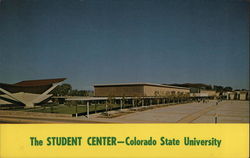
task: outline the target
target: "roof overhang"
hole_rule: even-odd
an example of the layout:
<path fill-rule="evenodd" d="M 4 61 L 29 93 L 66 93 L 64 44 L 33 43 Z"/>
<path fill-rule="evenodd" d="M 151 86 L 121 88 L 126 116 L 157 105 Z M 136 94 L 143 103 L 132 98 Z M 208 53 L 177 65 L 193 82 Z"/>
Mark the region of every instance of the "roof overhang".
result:
<path fill-rule="evenodd" d="M 167 85 L 158 84 L 148 83 L 117 83 L 115 84 L 97 84 L 93 86 L 96 87 L 116 87 L 131 86 L 152 86 L 161 87 L 170 88 L 185 89 L 189 90 L 191 89 L 186 87 L 182 87 Z"/>

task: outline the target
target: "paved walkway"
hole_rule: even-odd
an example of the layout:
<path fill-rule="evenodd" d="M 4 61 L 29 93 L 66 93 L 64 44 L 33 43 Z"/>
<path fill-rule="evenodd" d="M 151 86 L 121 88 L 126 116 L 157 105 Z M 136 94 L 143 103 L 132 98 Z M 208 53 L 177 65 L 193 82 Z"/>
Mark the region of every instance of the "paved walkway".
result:
<path fill-rule="evenodd" d="M 192 122 L 197 123 L 204 123 L 209 122 L 207 123 L 214 122 L 214 116 L 217 115 L 218 117 L 217 121 L 219 122 L 217 123 L 249 123 L 249 101 L 225 101 L 221 103 L 219 103 L 219 105 L 217 108 L 213 109 L 205 114 L 201 116 L 197 119 L 192 121 Z"/>
<path fill-rule="evenodd" d="M 249 123 L 249 101 L 223 101 L 216 105 L 216 101 L 212 100 L 207 103 L 191 103 L 176 105 L 149 110 L 140 112 L 136 112 L 125 115 L 119 117 L 111 118 L 90 118 L 90 120 L 113 122 L 128 123 L 215 123 L 215 118 L 217 115 L 217 123 Z"/>

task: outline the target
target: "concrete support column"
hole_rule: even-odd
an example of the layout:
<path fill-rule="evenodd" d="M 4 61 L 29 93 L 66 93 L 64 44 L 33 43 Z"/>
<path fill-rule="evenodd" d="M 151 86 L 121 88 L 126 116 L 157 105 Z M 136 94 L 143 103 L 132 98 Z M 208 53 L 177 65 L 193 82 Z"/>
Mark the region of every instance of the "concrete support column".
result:
<path fill-rule="evenodd" d="M 97 103 L 95 101 L 95 108 L 94 106 L 95 110 L 95 114 L 96 112 L 96 105 Z"/>
<path fill-rule="evenodd" d="M 152 99 L 150 99 L 150 105 L 152 105 Z"/>
<path fill-rule="evenodd" d="M 120 100 L 120 107 L 122 111 L 123 105 L 123 100 Z"/>
<path fill-rule="evenodd" d="M 144 105 L 144 99 L 142 99 L 142 108 Z"/>
<path fill-rule="evenodd" d="M 24 108 L 33 108 L 34 106 L 34 104 L 32 103 L 26 103 Z"/>
<path fill-rule="evenodd" d="M 133 108 L 135 106 L 135 102 L 133 98 L 132 100 L 132 102 Z"/>
<path fill-rule="evenodd" d="M 89 101 L 87 101 L 87 118 L 89 118 Z"/>
<path fill-rule="evenodd" d="M 105 104 L 106 108 L 106 112 L 108 116 L 108 105 L 107 100 Z"/>
<path fill-rule="evenodd" d="M 76 103 L 76 116 L 77 118 L 78 116 L 78 109 L 77 108 L 78 108 Z"/>

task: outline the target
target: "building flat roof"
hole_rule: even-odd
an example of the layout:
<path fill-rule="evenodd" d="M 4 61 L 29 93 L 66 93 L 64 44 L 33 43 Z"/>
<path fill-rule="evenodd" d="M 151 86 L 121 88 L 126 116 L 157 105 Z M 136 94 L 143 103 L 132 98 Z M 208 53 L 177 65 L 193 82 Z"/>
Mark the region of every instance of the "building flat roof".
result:
<path fill-rule="evenodd" d="M 191 88 L 183 87 L 174 86 L 168 85 L 164 85 L 160 84 L 148 83 L 140 82 L 138 83 L 123 83 L 107 84 L 97 84 L 93 86 L 96 87 L 114 87 L 129 86 L 155 86 L 160 87 L 171 88 L 184 89 L 188 89 L 188 90 Z"/>

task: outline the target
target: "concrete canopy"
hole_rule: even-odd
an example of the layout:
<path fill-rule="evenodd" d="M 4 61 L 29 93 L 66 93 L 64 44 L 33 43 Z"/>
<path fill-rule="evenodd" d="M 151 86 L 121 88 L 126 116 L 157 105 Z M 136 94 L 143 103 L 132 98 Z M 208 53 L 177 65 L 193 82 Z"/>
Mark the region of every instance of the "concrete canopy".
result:
<path fill-rule="evenodd" d="M 53 89 L 63 81 L 67 78 L 57 78 L 55 79 L 34 80 L 28 80 L 19 82 L 14 84 L 10 84 L 0 83 L 0 104 L 21 104 L 26 106 L 24 107 L 34 107 L 35 104 L 38 104 L 46 100 L 52 96 L 52 94 L 49 94 Z"/>

